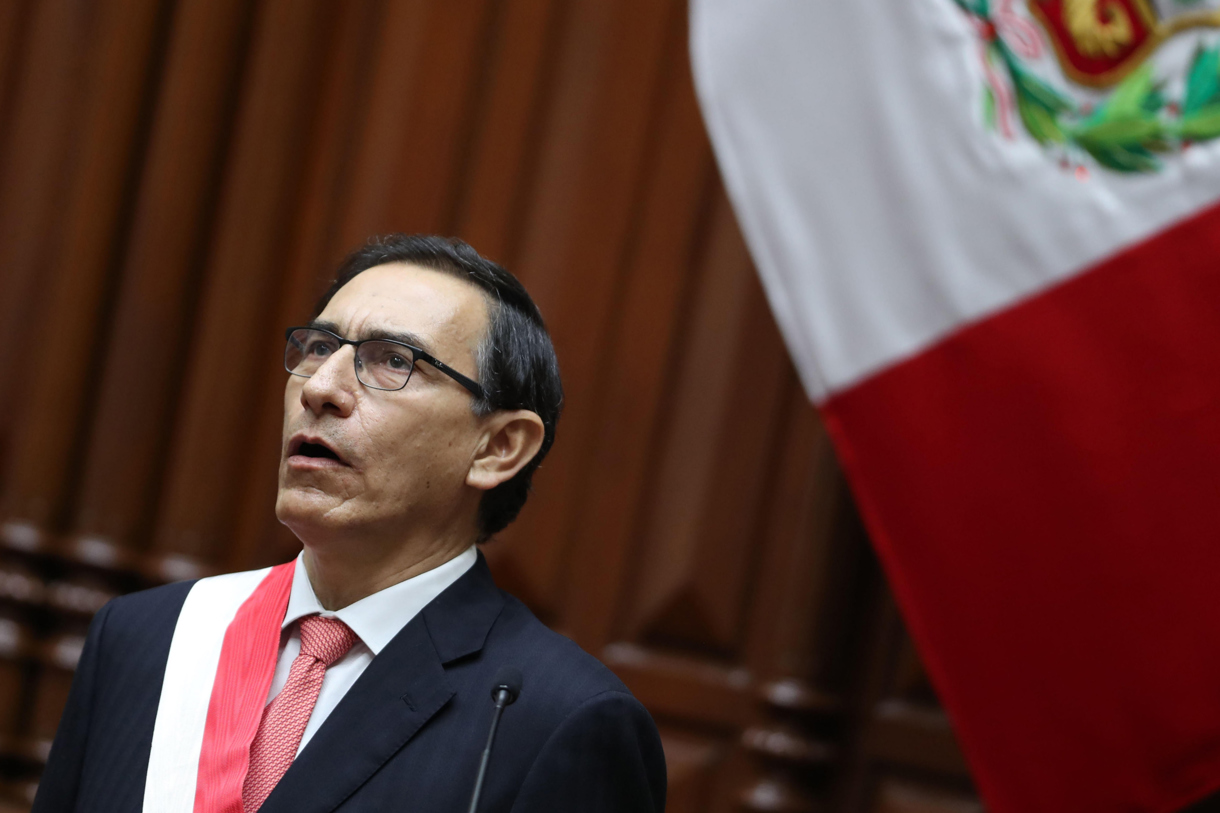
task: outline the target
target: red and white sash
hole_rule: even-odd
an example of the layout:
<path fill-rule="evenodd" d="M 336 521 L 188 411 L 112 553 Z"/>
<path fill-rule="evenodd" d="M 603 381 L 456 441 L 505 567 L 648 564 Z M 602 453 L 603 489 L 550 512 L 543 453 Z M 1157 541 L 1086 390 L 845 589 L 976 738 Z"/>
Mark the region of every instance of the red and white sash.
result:
<path fill-rule="evenodd" d="M 147 813 L 243 813 L 241 791 L 248 765 L 249 747 L 257 731 L 275 667 L 282 623 L 291 591 L 295 564 L 290 562 L 273 568 L 201 579 L 192 588 L 183 604 L 171 644 L 155 723 L 146 781 L 143 810 Z"/>

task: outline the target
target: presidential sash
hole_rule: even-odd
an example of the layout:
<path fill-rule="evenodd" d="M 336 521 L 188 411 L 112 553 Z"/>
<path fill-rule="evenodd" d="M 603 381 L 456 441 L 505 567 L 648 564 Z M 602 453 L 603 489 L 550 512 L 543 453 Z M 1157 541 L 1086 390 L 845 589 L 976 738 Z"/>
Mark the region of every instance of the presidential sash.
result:
<path fill-rule="evenodd" d="M 291 591 L 295 563 L 290 562 L 273 568 L 201 579 L 192 587 L 183 605 L 172 637 L 156 718 L 146 779 L 143 809 L 146 813 L 243 813 L 242 788 L 248 766 L 249 749 L 259 725 L 277 660 L 281 627 Z"/>

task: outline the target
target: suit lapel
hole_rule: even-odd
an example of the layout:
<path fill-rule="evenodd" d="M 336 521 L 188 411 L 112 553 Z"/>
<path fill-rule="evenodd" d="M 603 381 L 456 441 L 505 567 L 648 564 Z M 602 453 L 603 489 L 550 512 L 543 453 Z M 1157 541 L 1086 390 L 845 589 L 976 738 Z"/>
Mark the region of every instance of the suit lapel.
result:
<path fill-rule="evenodd" d="M 380 652 L 324 722 L 261 808 L 261 813 L 331 813 L 403 747 L 455 694 L 446 676 L 443 664 L 479 650 L 504 603 L 480 552 L 478 563 L 416 616 Z"/>

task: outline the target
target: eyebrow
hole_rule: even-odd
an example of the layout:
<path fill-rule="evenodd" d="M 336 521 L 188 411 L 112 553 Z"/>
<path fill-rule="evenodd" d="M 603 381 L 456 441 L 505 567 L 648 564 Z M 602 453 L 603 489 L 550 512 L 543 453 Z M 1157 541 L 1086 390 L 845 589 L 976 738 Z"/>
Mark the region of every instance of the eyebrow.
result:
<path fill-rule="evenodd" d="M 392 331 L 378 328 L 368 331 L 361 340 L 389 340 L 411 345 L 422 350 L 430 355 L 433 354 L 428 342 L 416 333 Z M 307 327 L 325 330 L 340 336 L 344 335 L 335 323 L 325 320 L 312 320 Z"/>

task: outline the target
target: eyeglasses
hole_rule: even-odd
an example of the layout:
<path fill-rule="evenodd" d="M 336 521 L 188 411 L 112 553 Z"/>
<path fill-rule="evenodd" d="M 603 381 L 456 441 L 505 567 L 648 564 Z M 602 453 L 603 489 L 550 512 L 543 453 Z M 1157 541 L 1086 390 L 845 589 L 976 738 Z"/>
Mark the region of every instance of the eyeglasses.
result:
<path fill-rule="evenodd" d="M 293 327 L 286 330 L 285 368 L 290 374 L 307 378 L 312 376 L 330 356 L 349 344 L 355 348 L 354 362 L 357 379 L 365 386 L 377 390 L 394 391 L 403 389 L 409 381 L 417 361 L 423 361 L 455 380 L 479 399 L 484 398 L 484 390 L 478 383 L 458 372 L 420 348 L 401 342 L 387 339 L 349 340 L 321 328 Z"/>

